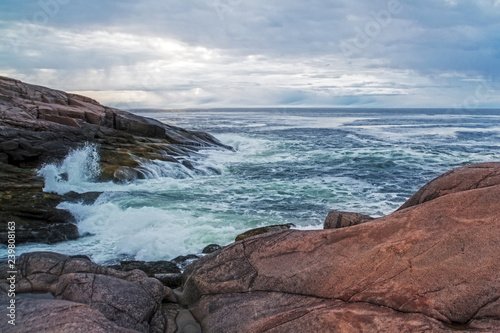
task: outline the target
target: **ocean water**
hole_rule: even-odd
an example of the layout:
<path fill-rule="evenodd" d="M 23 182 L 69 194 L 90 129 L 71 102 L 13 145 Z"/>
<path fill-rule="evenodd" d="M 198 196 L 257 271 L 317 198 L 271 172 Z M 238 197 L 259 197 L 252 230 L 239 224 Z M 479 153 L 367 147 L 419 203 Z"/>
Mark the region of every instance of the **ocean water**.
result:
<path fill-rule="evenodd" d="M 423 185 L 446 170 L 472 163 L 500 160 L 500 111 L 492 110 L 302 109 L 230 109 L 194 110 L 135 110 L 136 113 L 189 129 L 207 131 L 224 143 L 234 147 L 235 151 L 205 149 L 191 157 L 196 170 L 190 170 L 181 165 L 151 160 L 142 166 L 147 178 L 126 184 L 96 183 L 98 156 L 95 146 L 89 145 L 71 153 L 62 164 L 45 166 L 39 171 L 46 179 L 46 190 L 57 193 L 99 191 L 104 192 L 93 205 L 62 203 L 61 207 L 69 210 L 76 216 L 80 233 L 85 236 L 78 240 L 52 245 L 37 244 L 19 245 L 19 252 L 46 250 L 70 254 L 87 254 L 99 263 L 110 263 L 125 259 L 148 260 L 168 260 L 180 255 L 200 253 L 204 246 L 213 243 L 224 245 L 231 243 L 238 234 L 252 228 L 273 224 L 294 223 L 299 230 L 320 229 L 329 210 L 342 210 L 358 212 L 377 217 L 391 213 Z M 67 172 L 68 178 L 60 177 Z"/>

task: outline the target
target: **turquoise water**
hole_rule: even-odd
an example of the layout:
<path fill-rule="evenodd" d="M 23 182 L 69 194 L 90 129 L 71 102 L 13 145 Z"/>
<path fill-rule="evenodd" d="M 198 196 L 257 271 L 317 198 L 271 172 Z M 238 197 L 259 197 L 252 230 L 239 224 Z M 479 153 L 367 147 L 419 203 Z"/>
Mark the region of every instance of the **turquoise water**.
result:
<path fill-rule="evenodd" d="M 325 109 L 218 109 L 214 110 L 135 110 L 140 114 L 186 128 L 207 131 L 223 142 L 234 147 L 236 152 L 210 149 L 191 157 L 196 170 L 190 170 L 181 165 L 155 161 L 142 165 L 149 177 L 129 184 L 97 183 L 92 181 L 98 157 L 93 146 L 75 152 L 61 165 L 48 165 L 40 171 L 46 178 L 46 190 L 62 193 L 72 190 L 79 192 L 105 191 L 94 205 L 61 204 L 76 215 L 80 232 L 86 236 L 78 240 L 54 245 L 33 244 L 20 246 L 21 251 L 48 250 L 71 254 L 87 254 L 97 262 L 108 263 L 121 259 L 154 260 L 169 259 L 190 253 L 198 253 L 209 243 L 228 244 L 240 233 L 251 228 L 272 224 L 293 223 L 300 229 L 320 229 L 329 210 L 345 210 L 380 216 L 392 212 L 425 183 L 447 170 L 471 163 L 500 160 L 500 111 L 490 110 L 472 111 L 452 110 L 345 110 Z M 58 179 L 58 173 L 69 172 L 68 180 Z"/>

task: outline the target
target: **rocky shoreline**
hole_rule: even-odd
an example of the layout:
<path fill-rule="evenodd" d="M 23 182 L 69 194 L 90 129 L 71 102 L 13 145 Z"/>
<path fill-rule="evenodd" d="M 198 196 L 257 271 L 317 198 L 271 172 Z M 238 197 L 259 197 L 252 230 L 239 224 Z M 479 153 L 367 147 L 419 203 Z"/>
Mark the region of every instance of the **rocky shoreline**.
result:
<path fill-rule="evenodd" d="M 0 323 L 0 330 L 11 332 L 345 332 L 498 332 L 500 328 L 500 264 L 498 260 L 500 232 L 500 163 L 482 163 L 455 169 L 433 180 L 414 195 L 397 212 L 372 220 L 364 218 L 360 224 L 315 231 L 279 230 L 245 238 L 194 261 L 181 273 L 177 270 L 179 285 L 165 286 L 155 272 L 173 268 L 163 263 L 122 263 L 121 267 L 106 267 L 93 263 L 84 256 L 69 257 L 61 254 L 43 252 L 23 254 L 17 262 L 16 289 L 16 327 L 7 326 L 6 320 Z M 1 263 L 0 301 L 2 309 L 8 305 L 7 263 Z M 337 221 L 360 220 L 358 214 L 334 212 Z"/>
<path fill-rule="evenodd" d="M 78 238 L 78 231 L 70 213 L 56 208 L 60 202 L 84 200 L 88 195 L 82 197 L 74 193 L 71 197 L 43 192 L 43 179 L 36 174 L 36 169 L 44 163 L 61 161 L 71 151 L 89 143 L 97 145 L 100 158 L 100 181 L 111 181 L 124 182 L 143 177 L 140 165 L 141 161 L 160 160 L 175 163 L 181 163 L 192 168 L 191 158 L 200 148 L 233 149 L 224 145 L 212 136 L 203 132 L 189 131 L 151 119 L 138 116 L 131 113 L 107 107 L 87 97 L 29 84 L 10 78 L 0 76 L 0 239 L 6 240 L 6 228 L 8 221 L 16 221 L 17 229 L 17 243 L 33 242 L 52 243 Z"/>
<path fill-rule="evenodd" d="M 375 219 L 361 214 L 333 211 L 326 217 L 324 230 L 302 231 L 290 229 L 291 225 L 269 226 L 240 235 L 235 242 L 222 248 L 214 244 L 207 247 L 204 256 L 183 256 L 168 262 L 125 262 L 108 267 L 93 263 L 87 256 L 70 256 L 48 252 L 26 253 L 17 258 L 14 275 L 6 261 L 0 263 L 0 308 L 5 309 L 14 303 L 15 327 L 5 317 L 0 323 L 1 332 L 328 332 L 500 332 L 500 227 L 500 163 L 482 163 L 455 169 L 429 182 L 394 213 Z M 23 241 L 60 241 L 79 236 L 70 214 L 55 207 L 60 201 L 93 201 L 99 193 L 57 195 L 43 192 L 43 181 L 33 170 L 42 163 L 62 158 L 71 150 L 87 142 L 98 144 L 101 158 L 102 180 L 126 181 L 140 176 L 140 159 L 162 159 L 169 162 L 189 164 L 189 158 L 201 147 L 228 149 L 206 133 L 190 132 L 103 106 L 87 98 L 31 85 L 7 78 L 0 78 L 0 224 L 2 241 L 7 240 L 7 221 L 16 220 L 16 236 Z M 9 295 L 14 285 L 16 297 Z"/>

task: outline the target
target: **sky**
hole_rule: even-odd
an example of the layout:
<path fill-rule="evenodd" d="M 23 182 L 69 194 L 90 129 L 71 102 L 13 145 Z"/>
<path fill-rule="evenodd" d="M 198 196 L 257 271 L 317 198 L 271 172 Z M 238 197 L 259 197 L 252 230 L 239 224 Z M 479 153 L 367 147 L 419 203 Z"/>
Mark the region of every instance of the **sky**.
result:
<path fill-rule="evenodd" d="M 1 0 L 0 5 L 0 74 L 27 82 L 93 97 L 103 104 L 124 109 L 139 108 L 285 107 L 315 107 L 406 108 L 437 107 L 461 109 L 500 108 L 500 0 L 162 0 Z"/>

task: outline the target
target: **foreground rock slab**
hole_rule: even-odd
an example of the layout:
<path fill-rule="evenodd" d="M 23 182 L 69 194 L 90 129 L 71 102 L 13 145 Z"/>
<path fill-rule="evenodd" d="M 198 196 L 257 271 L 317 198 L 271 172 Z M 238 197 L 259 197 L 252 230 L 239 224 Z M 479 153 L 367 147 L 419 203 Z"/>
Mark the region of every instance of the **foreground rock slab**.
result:
<path fill-rule="evenodd" d="M 0 323 L 0 332 L 7 332 L 171 332 L 177 329 L 175 318 L 180 308 L 176 303 L 176 299 L 172 290 L 163 286 L 157 279 L 147 277 L 145 273 L 139 270 L 124 272 L 98 265 L 82 257 L 72 257 L 50 252 L 37 252 L 21 255 L 17 263 L 16 294 L 40 292 L 45 293 L 50 292 L 56 299 L 18 298 L 16 304 L 16 327 L 10 326 L 4 319 Z M 4 309 L 10 301 L 7 297 L 7 265 L 2 262 L 0 275 L 2 279 L 0 283 L 0 304 Z"/>
<path fill-rule="evenodd" d="M 500 220 L 500 163 L 488 163 L 456 169 L 451 173 L 452 178 L 445 177 L 430 183 L 435 195 L 394 213 L 370 222 L 346 228 L 318 231 L 288 230 L 245 239 L 197 261 L 185 271 L 182 301 L 201 323 L 204 330 L 215 332 L 446 332 L 458 329 L 470 332 L 500 332 Z M 450 190 L 450 179 L 459 180 L 463 177 L 473 177 L 474 182 Z"/>

